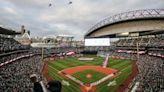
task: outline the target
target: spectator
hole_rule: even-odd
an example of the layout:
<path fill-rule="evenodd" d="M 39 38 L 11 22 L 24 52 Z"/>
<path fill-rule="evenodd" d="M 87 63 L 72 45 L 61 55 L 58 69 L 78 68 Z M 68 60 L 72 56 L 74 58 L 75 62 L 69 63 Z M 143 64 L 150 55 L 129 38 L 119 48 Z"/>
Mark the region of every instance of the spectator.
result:
<path fill-rule="evenodd" d="M 48 82 L 48 88 L 50 92 L 61 92 L 62 86 L 61 82 L 60 81 L 56 81 L 52 80 L 53 81 Z"/>
<path fill-rule="evenodd" d="M 32 74 L 30 77 L 31 80 L 34 84 L 34 89 L 33 87 L 34 92 L 43 92 L 43 89 L 40 83 L 39 81 L 38 83 L 37 76 L 36 74 Z"/>

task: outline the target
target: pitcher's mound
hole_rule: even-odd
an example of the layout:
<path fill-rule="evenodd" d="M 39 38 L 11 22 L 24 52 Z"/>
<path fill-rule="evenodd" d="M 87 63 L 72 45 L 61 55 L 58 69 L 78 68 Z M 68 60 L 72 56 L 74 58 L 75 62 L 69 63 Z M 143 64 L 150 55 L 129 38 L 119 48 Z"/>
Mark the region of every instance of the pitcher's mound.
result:
<path fill-rule="evenodd" d="M 87 73 L 86 78 L 92 78 L 92 74 L 88 74 Z"/>

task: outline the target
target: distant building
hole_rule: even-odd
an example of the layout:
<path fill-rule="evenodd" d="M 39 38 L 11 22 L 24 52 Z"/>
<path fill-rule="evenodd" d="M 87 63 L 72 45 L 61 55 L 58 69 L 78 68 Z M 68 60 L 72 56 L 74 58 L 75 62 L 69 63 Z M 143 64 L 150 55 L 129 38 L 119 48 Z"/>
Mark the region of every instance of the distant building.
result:
<path fill-rule="evenodd" d="M 17 41 L 23 45 L 30 45 L 31 43 L 30 31 L 26 31 L 24 27 L 24 24 L 21 28 L 21 34 L 16 36 L 15 39 Z"/>
<path fill-rule="evenodd" d="M 52 48 L 56 47 L 55 40 L 56 42 L 55 38 L 56 40 L 55 36 L 49 36 L 40 38 L 38 37 L 32 38 L 32 42 L 31 46 L 34 47 L 38 47 L 39 48 L 43 47 L 48 48 Z"/>
<path fill-rule="evenodd" d="M 22 44 L 23 45 L 30 45 L 31 43 L 31 38 L 29 34 L 27 33 L 29 32 L 26 32 L 23 34 L 15 37 L 15 41 L 16 40 Z"/>

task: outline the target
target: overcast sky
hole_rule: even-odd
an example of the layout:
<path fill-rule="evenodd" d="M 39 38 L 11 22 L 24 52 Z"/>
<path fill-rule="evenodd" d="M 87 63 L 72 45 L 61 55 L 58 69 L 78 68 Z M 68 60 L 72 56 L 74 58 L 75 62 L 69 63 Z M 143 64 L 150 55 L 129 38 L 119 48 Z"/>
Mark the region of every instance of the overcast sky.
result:
<path fill-rule="evenodd" d="M 26 29 L 31 31 L 31 35 L 32 37 L 36 36 L 43 37 L 43 36 L 56 35 L 64 34 L 65 35 L 71 35 L 75 36 L 76 39 L 82 39 L 85 33 L 95 24 L 99 21 L 105 18 L 119 13 L 124 12 L 141 9 L 154 9 L 158 8 L 159 9 L 163 8 L 164 10 L 164 0 L 71 0 L 73 4 L 68 4 L 70 0 L 0 0 L 0 26 L 6 27 L 7 28 L 11 28 L 17 31 L 21 31 L 20 30 L 21 25 L 25 25 Z M 52 6 L 50 8 L 49 5 L 51 2 Z"/>

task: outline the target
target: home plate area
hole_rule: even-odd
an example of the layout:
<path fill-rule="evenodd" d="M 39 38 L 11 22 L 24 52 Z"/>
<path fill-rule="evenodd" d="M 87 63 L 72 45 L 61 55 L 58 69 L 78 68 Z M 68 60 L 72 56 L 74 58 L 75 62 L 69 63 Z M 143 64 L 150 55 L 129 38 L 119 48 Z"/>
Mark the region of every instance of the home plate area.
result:
<path fill-rule="evenodd" d="M 104 68 L 100 66 L 76 66 L 78 67 L 73 67 L 62 70 L 59 72 L 62 76 L 71 80 L 78 84 L 79 84 L 80 88 L 81 88 L 82 92 L 95 92 L 96 88 L 96 86 L 108 80 L 110 80 L 114 78 L 115 77 L 121 73 L 116 70 L 111 68 Z"/>

